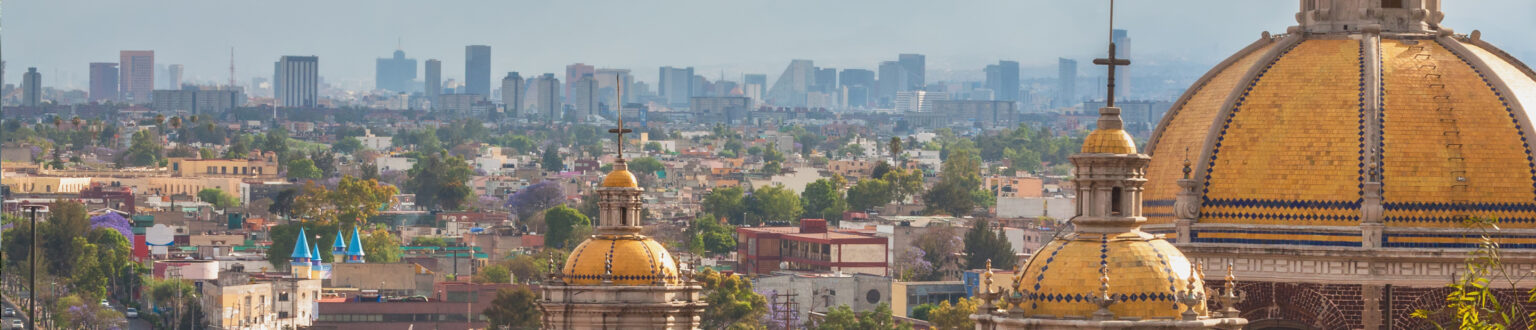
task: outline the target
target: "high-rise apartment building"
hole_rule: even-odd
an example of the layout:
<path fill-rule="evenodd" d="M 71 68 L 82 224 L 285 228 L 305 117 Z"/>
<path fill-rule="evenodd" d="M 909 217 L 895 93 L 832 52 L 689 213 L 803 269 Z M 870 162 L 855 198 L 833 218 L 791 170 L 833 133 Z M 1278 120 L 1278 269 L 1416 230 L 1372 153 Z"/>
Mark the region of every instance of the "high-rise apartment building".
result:
<path fill-rule="evenodd" d="M 813 82 L 815 72 L 813 61 L 801 59 L 792 60 L 790 64 L 778 78 L 768 93 L 767 100 L 770 104 L 781 106 L 797 107 L 806 105 L 806 93 Z"/>
<path fill-rule="evenodd" d="M 273 81 L 278 81 L 276 93 L 277 104 L 282 107 L 314 107 L 318 105 L 318 88 L 319 84 L 318 67 L 318 56 L 282 56 L 275 65 L 277 74 Z"/>
<path fill-rule="evenodd" d="M 924 55 L 918 54 L 898 54 L 898 60 L 906 75 L 906 84 L 902 90 L 921 90 L 926 86 L 925 75 L 926 60 Z"/>
<path fill-rule="evenodd" d="M 582 77 L 595 74 L 595 66 L 580 63 L 577 63 L 566 66 L 565 77 L 565 85 L 564 94 L 566 102 L 571 104 L 575 104 L 574 88 Z"/>
<path fill-rule="evenodd" d="M 667 66 L 660 68 L 660 72 L 658 84 L 658 91 L 661 98 L 671 107 L 684 107 L 688 106 L 692 95 L 694 80 L 694 67 L 680 68 Z"/>
<path fill-rule="evenodd" d="M 1052 103 L 1056 107 L 1062 107 L 1071 105 L 1077 101 L 1077 94 L 1076 90 L 1078 71 L 1078 64 L 1076 60 L 1063 58 L 1059 58 L 1058 63 L 1058 76 L 1056 90 L 1056 96 Z"/>
<path fill-rule="evenodd" d="M 902 113 L 925 112 L 930 112 L 934 110 L 933 102 L 941 100 L 949 100 L 949 93 L 939 92 L 932 92 L 921 90 L 916 91 L 906 91 L 897 93 L 895 101 L 895 110 Z"/>
<path fill-rule="evenodd" d="M 1116 48 L 1116 57 L 1122 59 L 1132 59 L 1132 40 L 1128 36 L 1128 31 L 1123 29 L 1116 29 L 1112 31 L 1112 38 Z M 1123 66 L 1116 69 L 1115 89 L 1117 98 L 1124 99 L 1132 93 L 1131 74 L 1131 70 L 1130 66 Z"/>
<path fill-rule="evenodd" d="M 477 94 L 486 96 L 490 96 L 491 49 L 490 46 L 482 45 L 471 45 L 466 47 L 465 78 L 465 86 L 464 91 L 458 93 L 471 94 Z"/>
<path fill-rule="evenodd" d="M 562 104 L 559 95 L 562 86 L 558 78 L 552 73 L 546 73 L 534 79 L 532 84 L 536 93 L 533 98 L 534 104 L 533 110 L 537 112 L 537 116 L 541 117 L 548 121 L 553 121 L 561 118 L 562 112 Z"/>
<path fill-rule="evenodd" d="M 125 50 L 120 52 L 119 79 L 119 85 L 120 95 L 123 101 L 134 104 L 145 104 L 150 103 L 155 80 L 154 74 L 155 68 L 153 50 L 147 50 L 141 51 Z"/>
<path fill-rule="evenodd" d="M 441 61 L 434 59 L 429 59 L 425 62 L 424 77 L 424 94 L 429 102 L 435 103 L 439 101 L 438 96 L 442 93 L 443 89 L 441 75 Z"/>
<path fill-rule="evenodd" d="M 172 64 L 167 66 L 168 89 L 180 89 L 182 84 L 182 79 L 184 70 L 184 66 L 181 64 Z"/>
<path fill-rule="evenodd" d="M 837 86 L 838 72 L 836 68 L 815 68 L 813 90 L 825 93 L 830 93 L 838 90 Z"/>
<path fill-rule="evenodd" d="M 526 88 L 524 80 L 518 72 L 510 72 L 502 79 L 501 92 L 502 101 L 505 106 L 505 111 L 507 116 L 524 116 L 523 107 L 525 100 L 524 95 Z"/>
<path fill-rule="evenodd" d="M 23 106 L 33 107 L 40 106 L 42 99 L 41 75 L 35 67 L 30 67 L 23 77 Z"/>
<path fill-rule="evenodd" d="M 879 64 L 878 71 L 877 102 L 880 106 L 885 107 L 892 106 L 897 92 L 905 91 L 908 76 L 899 62 L 893 61 L 884 61 Z"/>
<path fill-rule="evenodd" d="M 597 80 L 590 74 L 580 77 L 571 87 L 571 100 L 579 122 L 583 122 L 591 120 L 597 117 L 600 101 L 597 96 L 598 88 Z"/>
<path fill-rule="evenodd" d="M 118 63 L 104 62 L 90 63 L 89 101 L 112 102 L 119 100 L 119 77 Z"/>
<path fill-rule="evenodd" d="M 1018 101 L 1019 85 L 1019 66 L 1018 62 L 1012 61 L 999 61 L 999 63 L 994 65 L 988 65 L 985 70 L 986 72 L 986 78 L 985 87 L 994 91 L 994 100 L 1005 101 Z"/>
<path fill-rule="evenodd" d="M 839 75 L 839 86 L 863 86 L 872 88 L 876 86 L 876 80 L 874 71 L 863 69 L 843 69 Z"/>
<path fill-rule="evenodd" d="M 395 50 L 390 58 L 376 58 L 376 89 L 404 93 L 408 93 L 414 90 L 413 83 L 417 76 L 417 61 L 412 58 L 406 58 L 403 50 Z"/>
<path fill-rule="evenodd" d="M 759 96 L 759 102 L 761 97 L 766 95 L 768 87 L 766 74 L 743 74 L 743 86 L 756 85 L 757 87 L 757 93 Z"/>

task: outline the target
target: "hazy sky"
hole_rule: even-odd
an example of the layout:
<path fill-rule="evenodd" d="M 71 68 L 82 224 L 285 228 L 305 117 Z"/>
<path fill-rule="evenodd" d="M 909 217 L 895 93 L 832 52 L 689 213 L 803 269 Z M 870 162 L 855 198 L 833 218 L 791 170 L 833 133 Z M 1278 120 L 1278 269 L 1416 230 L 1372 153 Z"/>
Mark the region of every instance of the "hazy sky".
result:
<path fill-rule="evenodd" d="M 641 81 L 654 81 L 659 65 L 694 66 L 701 75 L 739 80 L 741 72 L 779 74 L 792 58 L 810 59 L 822 67 L 874 69 L 880 60 L 894 60 L 898 52 L 927 54 L 930 79 L 979 78 L 981 66 L 1002 59 L 1021 61 L 1028 76 L 1033 70 L 1044 76 L 1057 57 L 1088 59 L 1104 52 L 1107 1 L 1073 0 L 924 1 L 914 0 L 568 0 L 546 1 L 502 0 L 262 0 L 15 0 L 3 2 L 3 38 L 8 82 L 17 82 L 26 67 L 39 67 L 47 86 L 84 88 L 89 62 L 117 62 L 119 49 L 155 49 L 157 64 L 184 64 L 186 81 L 227 81 L 230 47 L 235 47 L 237 78 L 244 84 L 253 76 L 271 76 L 273 62 L 281 55 L 319 55 L 322 76 L 332 83 L 371 87 L 375 58 L 389 56 L 400 39 L 409 58 L 443 60 L 444 78 L 463 78 L 464 45 L 483 44 L 493 46 L 493 81 L 514 70 L 526 77 L 551 71 L 563 77 L 563 66 L 580 61 L 600 67 L 630 68 Z M 1130 30 L 1134 55 L 1141 60 L 1211 65 L 1268 31 L 1281 32 L 1295 21 L 1296 0 L 1121 0 L 1117 27 Z M 1536 61 L 1536 2 L 1529 0 L 1445 0 L 1446 25 L 1464 33 L 1480 28 L 1487 39 L 1526 61 Z"/>

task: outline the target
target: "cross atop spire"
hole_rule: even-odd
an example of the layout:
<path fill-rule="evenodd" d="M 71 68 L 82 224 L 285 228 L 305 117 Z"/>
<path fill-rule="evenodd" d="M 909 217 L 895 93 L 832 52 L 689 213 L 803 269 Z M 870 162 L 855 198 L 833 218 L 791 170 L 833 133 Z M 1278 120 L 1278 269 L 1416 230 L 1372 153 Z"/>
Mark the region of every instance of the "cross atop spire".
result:
<path fill-rule="evenodd" d="M 615 104 L 617 123 L 617 128 L 608 130 L 608 132 L 617 135 L 617 151 L 619 159 L 622 160 L 623 158 L 624 134 L 632 133 L 632 130 L 624 128 L 622 113 L 622 86 L 621 78 L 616 76 L 616 82 L 615 87 L 616 93 Z"/>
<path fill-rule="evenodd" d="M 1128 66 L 1131 64 L 1129 59 L 1121 59 L 1116 57 L 1116 45 L 1114 42 L 1114 0 L 1110 0 L 1109 39 L 1108 58 L 1101 58 L 1092 60 L 1095 65 L 1103 65 L 1107 66 L 1107 80 L 1108 86 L 1107 90 L 1106 107 L 1114 107 L 1115 97 L 1115 70 L 1117 66 Z"/>

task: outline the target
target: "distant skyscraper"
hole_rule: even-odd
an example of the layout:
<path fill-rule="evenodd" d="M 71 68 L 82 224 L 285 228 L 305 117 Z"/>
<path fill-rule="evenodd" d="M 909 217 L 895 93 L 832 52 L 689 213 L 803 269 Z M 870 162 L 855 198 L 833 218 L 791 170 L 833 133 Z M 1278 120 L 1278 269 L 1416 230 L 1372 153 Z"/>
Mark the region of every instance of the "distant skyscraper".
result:
<path fill-rule="evenodd" d="M 665 100 L 668 105 L 672 107 L 684 107 L 688 106 L 692 95 L 694 79 L 694 67 L 680 68 L 667 66 L 660 68 L 658 87 L 658 91 L 661 98 Z"/>
<path fill-rule="evenodd" d="M 532 84 L 536 93 L 537 93 L 533 98 L 535 106 L 533 110 L 537 111 L 539 116 L 551 122 L 561 118 L 561 98 L 558 96 L 562 87 L 558 78 L 555 77 L 553 73 L 547 73 L 535 79 Z"/>
<path fill-rule="evenodd" d="M 921 90 L 926 86 L 925 75 L 925 56 L 920 54 L 899 54 L 898 60 L 906 75 L 906 84 L 902 90 Z"/>
<path fill-rule="evenodd" d="M 767 79 L 766 74 L 743 74 L 743 85 L 750 85 L 754 84 L 759 87 L 758 94 L 761 95 L 766 95 L 767 91 Z"/>
<path fill-rule="evenodd" d="M 1132 40 L 1128 36 L 1128 30 L 1116 29 L 1112 33 L 1113 41 L 1116 47 L 1116 57 L 1123 59 L 1132 59 Z M 1129 66 L 1125 66 L 1117 69 L 1115 83 L 1116 95 L 1118 99 L 1126 99 L 1132 91 L 1131 76 L 1131 71 Z"/>
<path fill-rule="evenodd" d="M 119 81 L 119 89 L 123 101 L 135 104 L 143 104 L 150 103 L 155 80 L 154 75 L 155 68 L 153 51 L 137 51 L 125 50 L 120 52 Z"/>
<path fill-rule="evenodd" d="M 905 91 L 909 75 L 906 74 L 904 69 L 899 62 L 893 61 L 887 61 L 879 63 L 878 72 L 877 101 L 881 107 L 888 107 L 892 106 L 897 92 Z"/>
<path fill-rule="evenodd" d="M 90 81 L 89 100 L 94 101 L 107 102 L 111 102 L 119 100 L 119 77 L 118 63 L 104 62 L 90 63 Z"/>
<path fill-rule="evenodd" d="M 425 63 L 424 76 L 425 80 L 424 85 L 424 93 L 429 102 L 435 103 L 439 101 L 438 96 L 442 93 L 443 89 L 441 75 L 441 61 L 434 59 L 428 59 Z"/>
<path fill-rule="evenodd" d="M 184 66 L 180 64 L 172 64 L 167 67 L 168 79 L 168 89 L 180 89 L 182 84 L 182 78 L 184 70 Z"/>
<path fill-rule="evenodd" d="M 597 82 L 599 90 L 599 103 L 610 104 L 614 101 L 614 94 L 617 88 L 622 88 L 623 92 L 622 97 L 624 102 L 629 102 L 636 95 L 638 91 L 632 90 L 633 78 L 628 69 L 615 69 L 605 68 L 595 70 L 595 78 Z"/>
<path fill-rule="evenodd" d="M 578 79 L 576 83 L 572 85 L 571 91 L 574 108 L 578 117 L 578 121 L 587 121 L 598 115 L 599 99 L 597 98 L 598 86 L 597 82 L 592 74 L 587 74 Z"/>
<path fill-rule="evenodd" d="M 459 93 L 476 94 L 486 96 L 490 96 L 491 46 L 479 45 L 466 46 L 465 79 L 465 86 L 464 91 Z"/>
<path fill-rule="evenodd" d="M 1058 76 L 1056 90 L 1056 96 L 1054 100 L 1053 105 L 1057 107 L 1069 106 L 1077 101 L 1076 83 L 1078 64 L 1076 60 L 1063 58 L 1059 58 L 1058 62 Z"/>
<path fill-rule="evenodd" d="M 1012 61 L 999 61 L 999 63 L 994 65 L 988 65 L 986 68 L 986 79 L 985 87 L 993 91 L 995 100 L 1006 101 L 1019 101 L 1018 97 L 1019 87 L 1019 67 L 1018 62 Z"/>
<path fill-rule="evenodd" d="M 35 67 L 30 67 L 23 77 L 23 106 L 34 107 L 41 105 L 42 96 L 41 75 Z"/>
<path fill-rule="evenodd" d="M 576 104 L 575 100 L 574 89 L 575 85 L 579 82 L 582 77 L 595 74 L 595 67 L 581 63 L 577 63 L 566 66 L 565 77 L 565 99 L 567 103 Z"/>
<path fill-rule="evenodd" d="M 506 115 L 511 116 L 519 116 L 524 115 L 523 110 L 523 105 L 525 101 L 524 95 L 526 88 L 523 78 L 516 72 L 509 72 L 506 77 L 502 80 L 501 91 L 502 100 L 506 108 Z"/>
<path fill-rule="evenodd" d="M 838 90 L 837 79 L 837 69 L 833 68 L 815 68 L 813 89 L 820 92 L 829 93 Z"/>
<path fill-rule="evenodd" d="M 412 86 L 414 80 L 417 76 L 417 60 L 405 57 L 405 53 L 401 50 L 395 50 L 390 58 L 380 58 L 376 59 L 376 89 L 408 93 L 414 90 Z"/>
<path fill-rule="evenodd" d="M 806 93 L 813 82 L 815 73 L 813 61 L 800 59 L 793 60 L 782 74 L 778 78 L 768 92 L 767 101 L 772 104 L 780 106 L 798 107 L 806 105 Z"/>
<path fill-rule="evenodd" d="M 866 69 L 843 69 L 839 76 L 839 86 L 863 86 L 871 88 L 876 86 L 876 77 L 874 72 Z"/>
<path fill-rule="evenodd" d="M 279 88 L 276 92 L 277 104 L 283 107 L 315 107 L 318 103 L 318 87 L 319 83 L 318 68 L 318 56 L 282 56 L 276 65 L 277 76 L 274 80 L 279 82 Z"/>
<path fill-rule="evenodd" d="M 908 91 L 898 92 L 895 101 L 895 111 L 906 113 L 919 112 L 929 112 L 933 111 L 933 101 L 940 100 L 949 100 L 949 94 L 941 92 L 931 92 L 919 90 L 920 91 Z"/>

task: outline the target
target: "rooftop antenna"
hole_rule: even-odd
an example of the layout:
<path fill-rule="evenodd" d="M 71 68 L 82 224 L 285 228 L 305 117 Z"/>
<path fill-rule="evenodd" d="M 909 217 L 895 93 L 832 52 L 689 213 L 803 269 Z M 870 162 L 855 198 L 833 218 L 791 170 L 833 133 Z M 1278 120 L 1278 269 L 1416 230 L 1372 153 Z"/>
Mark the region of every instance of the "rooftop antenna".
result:
<path fill-rule="evenodd" d="M 228 84 L 230 89 L 234 89 L 236 84 L 235 71 L 235 63 L 234 65 L 235 52 L 234 47 L 230 47 L 230 56 L 229 75 L 229 79 Z"/>
<path fill-rule="evenodd" d="M 1115 107 L 1115 68 L 1118 66 L 1128 66 L 1132 63 L 1127 59 L 1121 59 L 1116 57 L 1116 46 L 1114 42 L 1114 0 L 1110 0 L 1109 28 L 1108 39 L 1109 39 L 1108 58 L 1094 59 L 1093 63 L 1096 65 L 1104 65 L 1108 67 L 1107 79 L 1107 92 L 1106 107 L 1112 108 Z"/>

